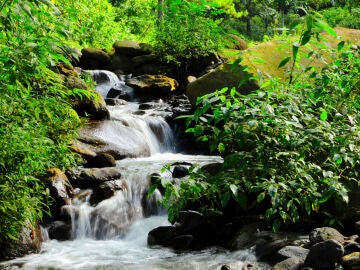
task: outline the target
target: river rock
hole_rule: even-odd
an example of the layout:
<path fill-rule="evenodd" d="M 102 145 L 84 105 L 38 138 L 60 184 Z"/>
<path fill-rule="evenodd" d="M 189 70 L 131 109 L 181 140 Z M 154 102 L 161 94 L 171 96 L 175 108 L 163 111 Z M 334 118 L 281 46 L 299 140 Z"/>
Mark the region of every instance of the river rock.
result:
<path fill-rule="evenodd" d="M 167 243 L 168 241 L 178 235 L 178 231 L 175 227 L 171 226 L 160 226 L 150 231 L 148 234 L 147 242 L 149 246 L 160 245 L 167 245 Z"/>
<path fill-rule="evenodd" d="M 107 153 L 100 153 L 95 156 L 95 157 L 88 159 L 88 161 L 85 165 L 85 167 L 92 168 L 99 168 L 110 167 L 114 167 L 116 166 L 116 162 L 115 158 L 111 155 Z"/>
<path fill-rule="evenodd" d="M 134 88 L 135 94 L 139 96 L 162 97 L 167 95 L 173 91 L 176 90 L 179 85 L 176 80 L 162 75 L 142 75 L 126 80 L 126 84 Z"/>
<path fill-rule="evenodd" d="M 150 54 L 151 53 L 150 46 L 143 44 L 142 45 L 134 41 L 116 41 L 113 45 L 116 54 L 121 54 L 127 56 L 132 56 L 132 57 L 141 55 Z"/>
<path fill-rule="evenodd" d="M 231 88 L 234 87 L 242 94 L 247 94 L 258 89 L 259 87 L 255 81 L 248 81 L 244 84 L 239 87 L 239 82 L 250 75 L 245 71 L 233 72 L 231 64 L 225 63 L 214 69 L 214 71 L 208 73 L 194 81 L 188 84 L 186 88 L 186 93 L 188 96 L 191 103 L 195 105 L 197 98 L 202 96 L 206 94 L 214 92 L 215 90 L 219 90 L 225 87 Z"/>
<path fill-rule="evenodd" d="M 291 257 L 274 265 L 273 269 L 276 270 L 297 270 L 301 269 L 302 265 L 303 265 L 303 261 L 300 259 L 295 257 Z"/>
<path fill-rule="evenodd" d="M 82 55 L 80 58 L 80 67 L 84 69 L 103 69 L 109 64 L 110 60 L 110 58 L 106 51 L 102 50 L 103 49 L 91 48 L 85 48 L 81 51 Z"/>
<path fill-rule="evenodd" d="M 169 241 L 168 245 L 176 250 L 185 250 L 189 248 L 192 243 L 194 239 L 194 236 L 190 234 L 185 234 L 187 235 L 181 235 L 174 238 Z"/>
<path fill-rule="evenodd" d="M 353 242 L 346 244 L 344 247 L 344 255 L 346 255 L 356 252 L 360 252 L 360 244 L 355 242 Z"/>
<path fill-rule="evenodd" d="M 80 78 L 76 76 L 70 75 L 68 76 L 64 76 L 63 78 L 64 84 L 68 89 L 72 90 L 76 88 L 79 89 L 84 89 L 84 90 L 88 89 L 88 87 L 84 81 Z"/>
<path fill-rule="evenodd" d="M 317 228 L 311 231 L 309 235 L 309 237 L 311 244 L 313 244 L 331 239 L 333 239 L 341 243 L 344 243 L 344 237 L 340 232 L 333 228 L 329 227 L 320 227 L 322 228 Z"/>
<path fill-rule="evenodd" d="M 101 184 L 93 190 L 93 192 L 90 197 L 90 204 L 93 205 L 97 204 L 102 201 L 111 197 L 118 191 L 121 190 L 125 190 L 127 189 L 127 185 L 125 181 L 123 180 L 111 180 L 113 181 L 108 181 L 102 184 Z"/>
<path fill-rule="evenodd" d="M 50 239 L 55 239 L 59 241 L 63 241 L 70 240 L 71 238 L 71 226 L 68 224 L 62 221 L 53 221 L 48 228 L 48 234 Z"/>
<path fill-rule="evenodd" d="M 300 260 L 302 262 L 304 262 L 309 252 L 309 250 L 298 246 L 285 246 L 278 251 L 278 254 L 284 258 L 284 259 L 291 258 L 296 258 Z"/>
<path fill-rule="evenodd" d="M 32 225 L 30 223 L 22 228 L 20 234 L 17 236 L 19 240 L 13 240 L 9 239 L 6 241 L 0 243 L 0 260 L 6 260 L 13 259 L 17 257 L 21 257 L 32 253 L 36 253 L 40 251 L 40 245 L 42 241 L 43 241 L 39 224 Z"/>
<path fill-rule="evenodd" d="M 147 54 L 149 55 L 142 55 L 134 57 L 131 59 L 133 64 L 134 68 L 136 68 L 143 65 L 153 63 L 159 63 L 160 61 L 158 57 L 156 55 L 152 54 Z"/>
<path fill-rule="evenodd" d="M 352 253 L 347 255 L 343 257 L 342 256 L 341 262 L 345 269 L 352 269 L 350 270 L 360 269 L 360 252 L 354 252 Z"/>
<path fill-rule="evenodd" d="M 97 187 L 104 182 L 119 179 L 121 178 L 121 174 L 119 170 L 113 167 L 107 168 L 95 168 L 81 169 L 74 171 L 68 172 L 68 176 L 71 183 L 74 187 L 78 187 L 82 189 L 93 188 Z"/>
<path fill-rule="evenodd" d="M 71 146 L 70 146 L 73 151 L 81 155 L 82 158 L 86 160 L 86 161 L 95 157 L 96 155 L 96 154 L 91 148 L 91 146 L 78 140 L 72 142 Z"/>
<path fill-rule="evenodd" d="M 314 244 L 310 249 L 309 253 L 304 262 L 304 267 L 309 267 L 313 268 L 317 270 L 328 270 L 335 269 L 336 263 L 339 262 L 344 253 L 344 249 L 340 242 L 333 239 L 332 239 Z"/>
<path fill-rule="evenodd" d="M 47 175 L 46 180 L 47 186 L 49 189 L 51 198 L 54 200 L 50 208 L 52 215 L 56 217 L 59 217 L 61 213 L 60 212 L 61 207 L 70 203 L 70 198 L 68 192 L 68 186 L 70 189 L 70 183 L 67 177 L 64 172 L 57 168 L 52 168 L 47 170 Z"/>
<path fill-rule="evenodd" d="M 133 70 L 133 63 L 131 59 L 127 56 L 119 54 L 114 54 L 110 56 L 110 63 L 108 69 L 116 73 L 127 74 L 131 73 Z"/>
<path fill-rule="evenodd" d="M 183 166 L 175 166 L 172 173 L 172 177 L 177 178 L 181 178 L 186 176 L 189 175 L 189 171 L 188 168 L 187 168 Z"/>
<path fill-rule="evenodd" d="M 106 104 L 104 99 L 101 95 L 101 94 L 95 91 L 91 91 L 91 95 L 84 95 L 80 97 L 76 97 L 72 102 L 72 105 L 74 109 L 79 115 L 80 116 L 86 116 L 94 120 L 100 120 L 109 119 L 110 115 L 108 109 L 106 108 Z"/>
<path fill-rule="evenodd" d="M 179 211 L 178 215 L 175 220 L 175 225 L 178 229 L 180 232 L 185 233 L 191 231 L 205 224 L 206 220 L 205 216 L 201 213 L 196 211 L 189 210 L 187 211 Z"/>

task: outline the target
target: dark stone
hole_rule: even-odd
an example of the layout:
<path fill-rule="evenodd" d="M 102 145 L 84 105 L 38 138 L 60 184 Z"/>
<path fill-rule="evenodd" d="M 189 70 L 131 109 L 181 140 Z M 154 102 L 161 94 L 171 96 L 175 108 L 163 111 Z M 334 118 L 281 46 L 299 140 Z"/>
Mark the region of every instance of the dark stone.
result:
<path fill-rule="evenodd" d="M 180 211 L 176 219 L 175 220 L 175 224 L 178 229 L 183 233 L 185 233 L 190 231 L 201 226 L 201 225 L 205 224 L 206 220 L 205 216 L 201 213 L 196 211 L 189 210 L 187 211 Z"/>
<path fill-rule="evenodd" d="M 147 242 L 149 246 L 160 245 L 164 245 L 166 246 L 168 241 L 178 235 L 178 231 L 175 227 L 171 226 L 160 226 L 150 231 L 148 234 Z"/>
<path fill-rule="evenodd" d="M 40 245 L 43 240 L 41 233 L 39 224 L 33 225 L 29 224 L 23 227 L 19 235 L 17 236 L 19 240 L 15 240 L 7 239 L 0 243 L 0 260 L 8 260 L 13 259 L 17 257 L 22 257 L 32 253 L 36 253 L 40 251 Z"/>
<path fill-rule="evenodd" d="M 110 106 L 121 105 L 126 105 L 127 103 L 127 101 L 122 99 L 114 98 L 106 98 L 105 100 L 106 104 Z"/>
<path fill-rule="evenodd" d="M 71 183 L 74 187 L 78 187 L 82 189 L 95 188 L 104 182 L 122 178 L 119 170 L 113 167 L 108 168 L 95 168 L 81 169 L 74 171 L 70 172 L 67 174 Z"/>
<path fill-rule="evenodd" d="M 194 239 L 194 238 L 192 235 L 188 234 L 186 235 L 181 235 L 174 238 L 170 240 L 169 245 L 171 247 L 176 250 L 185 250 L 189 248 L 192 243 Z"/>
<path fill-rule="evenodd" d="M 73 100 L 72 101 L 72 105 L 74 109 L 78 114 L 80 116 L 86 116 L 94 120 L 100 120 L 109 119 L 110 115 L 108 110 L 107 110 L 105 101 L 104 100 L 100 93 L 94 91 L 91 93 L 95 94 L 90 96 L 84 95 L 80 98 L 81 97 L 77 97 Z"/>
<path fill-rule="evenodd" d="M 317 270 L 328 270 L 335 269 L 337 263 L 344 254 L 344 249 L 340 242 L 335 240 L 331 239 L 313 245 L 310 249 L 309 253 L 304 263 L 304 267 L 311 267 Z"/>
<path fill-rule="evenodd" d="M 226 265 L 222 265 L 220 270 L 230 270 L 231 269 L 230 266 Z"/>
<path fill-rule="evenodd" d="M 284 260 L 288 258 L 296 258 L 300 260 L 302 262 L 304 262 L 309 252 L 309 250 L 298 246 L 285 246 L 278 251 L 278 253 Z"/>
<path fill-rule="evenodd" d="M 55 239 L 60 241 L 64 241 L 72 239 L 71 238 L 71 226 L 68 224 L 62 221 L 55 221 L 53 222 L 52 222 L 48 229 L 49 238 L 51 239 Z"/>
<path fill-rule="evenodd" d="M 127 186 L 125 181 L 123 180 L 111 180 L 113 181 L 108 181 L 100 185 L 96 188 L 93 191 L 90 198 L 90 204 L 94 205 L 99 203 L 100 202 L 113 196 L 116 192 L 117 191 L 126 189 Z"/>
<path fill-rule="evenodd" d="M 98 154 L 94 157 L 90 159 L 87 160 L 89 161 L 85 164 L 86 166 L 84 167 L 93 168 L 99 168 L 110 167 L 114 167 L 116 166 L 116 162 L 115 158 L 111 155 L 107 153 L 102 153 Z"/>
<path fill-rule="evenodd" d="M 132 72 L 133 70 L 133 63 L 131 59 L 124 55 L 114 54 L 110 56 L 110 63 L 108 69 L 112 71 L 115 71 L 119 73 L 123 73 L 127 74 Z"/>
<path fill-rule="evenodd" d="M 201 170 L 204 172 L 209 174 L 213 176 L 217 174 L 219 171 L 220 173 L 220 171 L 222 167 L 222 163 L 209 163 L 211 164 L 207 164 L 201 167 Z"/>
<path fill-rule="evenodd" d="M 145 64 L 154 63 L 155 63 L 159 62 L 159 58 L 155 55 L 151 54 L 147 55 L 143 55 L 134 57 L 132 59 L 133 64 L 135 68 Z"/>
<path fill-rule="evenodd" d="M 142 55 L 149 54 L 152 52 L 149 50 L 149 46 L 143 45 L 145 44 L 140 45 L 140 44 L 134 41 L 116 41 L 113 45 L 114 50 L 115 48 L 115 53 L 132 57 Z"/>
<path fill-rule="evenodd" d="M 360 238 L 360 221 L 357 221 L 357 223 L 356 221 L 354 225 L 355 231 L 359 236 Z"/>
<path fill-rule="evenodd" d="M 360 244 L 355 242 L 351 242 L 344 246 L 344 256 L 345 256 L 354 252 L 360 252 Z"/>
<path fill-rule="evenodd" d="M 177 178 L 181 178 L 186 176 L 189 175 L 189 171 L 188 168 L 187 168 L 183 166 L 175 166 L 172 173 L 172 177 Z"/>
<path fill-rule="evenodd" d="M 81 50 L 82 55 L 80 58 L 80 62 L 79 64 L 81 68 L 86 69 L 103 69 L 108 65 L 110 61 L 110 57 L 109 56 L 104 50 L 93 48 L 85 48 Z"/>
<path fill-rule="evenodd" d="M 301 269 L 302 265 L 303 265 L 303 261 L 298 258 L 294 258 L 289 258 L 274 265 L 273 269 L 276 270 L 297 270 Z"/>
<path fill-rule="evenodd" d="M 313 244 L 324 241 L 328 240 L 333 239 L 341 243 L 345 242 L 344 241 L 344 237 L 340 232 L 333 228 L 329 227 L 320 227 L 322 228 L 317 228 L 311 231 L 309 235 L 309 237 L 311 244 Z"/>

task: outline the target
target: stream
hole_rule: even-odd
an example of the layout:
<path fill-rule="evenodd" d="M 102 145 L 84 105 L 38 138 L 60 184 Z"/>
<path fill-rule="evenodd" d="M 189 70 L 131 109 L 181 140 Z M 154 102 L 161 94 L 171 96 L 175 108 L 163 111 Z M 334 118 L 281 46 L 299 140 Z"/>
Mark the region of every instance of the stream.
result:
<path fill-rule="evenodd" d="M 117 192 L 114 196 L 99 203 L 95 206 L 91 206 L 87 199 L 82 200 L 74 199 L 71 204 L 74 212 L 71 221 L 73 240 L 69 241 L 46 240 L 42 243 L 41 252 L 12 260 L 0 263 L 0 270 L 17 269 L 111 269 L 125 270 L 146 269 L 177 269 L 181 270 L 210 269 L 220 269 L 222 265 L 227 264 L 233 269 L 269 269 L 257 264 L 256 259 L 252 250 L 248 250 L 232 252 L 219 248 L 213 248 L 196 252 L 178 253 L 163 247 L 147 247 L 147 236 L 149 231 L 159 226 L 171 225 L 167 220 L 166 211 L 155 202 L 161 198 L 160 192 L 155 192 L 146 204 L 149 209 L 143 209 L 143 195 L 148 187 L 149 175 L 153 173 L 159 173 L 164 165 L 175 162 L 185 162 L 196 163 L 200 165 L 223 161 L 219 156 L 189 155 L 183 154 L 177 146 L 170 127 L 162 116 L 150 110 L 143 114 L 136 114 L 139 105 L 136 101 L 121 105 L 109 106 L 110 119 L 91 129 L 92 136 L 108 143 L 109 147 L 120 149 L 129 156 L 135 151 L 137 157 L 140 152 L 146 152 L 149 156 L 128 158 L 116 161 L 116 166 L 121 172 L 122 178 L 126 179 L 127 189 Z M 100 72 L 102 77 L 96 86 L 99 92 L 106 97 L 110 84 L 125 88 L 132 96 L 131 89 L 124 87 L 124 83 L 108 72 Z M 170 172 L 165 172 L 160 176 L 172 178 Z M 46 239 L 46 232 L 44 228 L 44 238 Z M 252 268 L 255 264 L 258 268 Z"/>

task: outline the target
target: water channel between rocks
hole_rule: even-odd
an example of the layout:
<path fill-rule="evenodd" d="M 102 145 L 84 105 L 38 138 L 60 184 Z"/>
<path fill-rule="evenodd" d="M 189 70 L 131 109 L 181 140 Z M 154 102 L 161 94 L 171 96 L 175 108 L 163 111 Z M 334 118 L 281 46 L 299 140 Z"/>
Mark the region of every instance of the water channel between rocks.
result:
<path fill-rule="evenodd" d="M 153 215 L 144 218 L 143 202 L 142 202 L 144 191 L 148 188 L 149 174 L 158 173 L 165 164 L 176 162 L 187 162 L 202 165 L 214 162 L 221 162 L 221 158 L 216 156 L 191 155 L 181 154 L 176 146 L 169 127 L 163 117 L 153 111 L 148 111 L 144 114 L 136 115 L 138 104 L 131 101 L 125 105 L 118 105 L 109 107 L 111 119 L 104 122 L 92 130 L 92 136 L 107 142 L 109 147 L 120 148 L 128 154 L 132 151 L 148 151 L 149 157 L 128 158 L 117 161 L 116 166 L 121 172 L 122 178 L 126 180 L 127 189 L 117 193 L 112 197 L 99 203 L 95 206 L 90 206 L 88 202 L 73 200 L 72 204 L 77 213 L 72 220 L 72 231 L 74 240 L 68 241 L 46 240 L 42 245 L 40 253 L 30 255 L 10 261 L 0 263 L 0 269 L 127 269 L 177 269 L 181 270 L 210 269 L 220 269 L 222 264 L 227 264 L 233 269 L 246 269 L 247 263 L 256 263 L 256 258 L 251 250 L 231 252 L 217 248 L 194 252 L 178 253 L 164 247 L 147 247 L 147 236 L 149 231 L 159 226 L 169 225 L 165 210 L 159 208 L 147 210 Z M 98 89 L 103 96 L 107 96 L 106 83 L 125 85 L 113 76 L 107 80 L 109 73 L 105 71 L 104 79 L 105 83 L 98 83 Z M 162 175 L 167 178 L 171 175 Z M 262 269 L 260 265 L 257 269 Z"/>

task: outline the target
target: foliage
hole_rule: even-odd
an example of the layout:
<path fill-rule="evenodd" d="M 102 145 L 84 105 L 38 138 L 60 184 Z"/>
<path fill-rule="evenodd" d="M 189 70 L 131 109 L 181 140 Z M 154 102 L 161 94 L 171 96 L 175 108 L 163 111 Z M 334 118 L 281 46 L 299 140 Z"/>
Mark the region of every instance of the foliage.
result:
<path fill-rule="evenodd" d="M 63 55 L 68 51 L 66 46 L 62 46 L 61 40 L 68 38 L 58 15 L 58 10 L 51 2 L 44 0 L 38 1 L 14 1 L 2 6 L 0 21 L 1 26 L 0 37 L 0 59 L 0 108 L 1 112 L 0 121 L 0 142 L 1 146 L 0 165 L 0 214 L 1 218 L 0 231 L 0 242 L 9 238 L 14 239 L 22 226 L 29 222 L 33 223 L 41 217 L 42 210 L 46 208 L 45 204 L 47 196 L 41 176 L 45 173 L 46 169 L 52 167 L 67 168 L 76 164 L 77 158 L 69 149 L 68 144 L 75 135 L 76 129 L 81 122 L 68 103 L 69 97 L 72 93 L 63 88 L 57 75 L 48 68 L 60 61 L 68 62 Z"/>
<path fill-rule="evenodd" d="M 224 42 L 223 33 L 217 23 L 210 18 L 206 16 L 206 5 L 184 0 L 182 1 L 173 1 L 167 5 L 164 11 L 164 19 L 159 23 L 155 33 L 155 48 L 156 52 L 170 62 L 173 62 L 179 65 L 181 61 L 185 62 L 189 59 L 207 55 L 212 52 L 218 52 L 223 46 Z"/>
<path fill-rule="evenodd" d="M 332 7 L 334 8 L 327 9 L 322 11 L 321 13 L 324 17 L 324 18 L 332 27 L 337 26 L 341 26 L 356 29 L 360 29 L 360 8 L 354 8 L 350 10 L 339 7 Z"/>
<path fill-rule="evenodd" d="M 57 6 L 60 12 L 60 16 L 64 19 L 62 24 L 66 24 L 66 30 L 71 38 L 72 45 L 80 44 L 83 47 L 111 47 L 111 46 L 115 40 L 120 40 L 126 38 L 134 38 L 126 24 L 123 20 L 118 20 L 117 17 L 119 11 L 106 0 L 89 1 L 54 0 L 55 5 Z"/>

